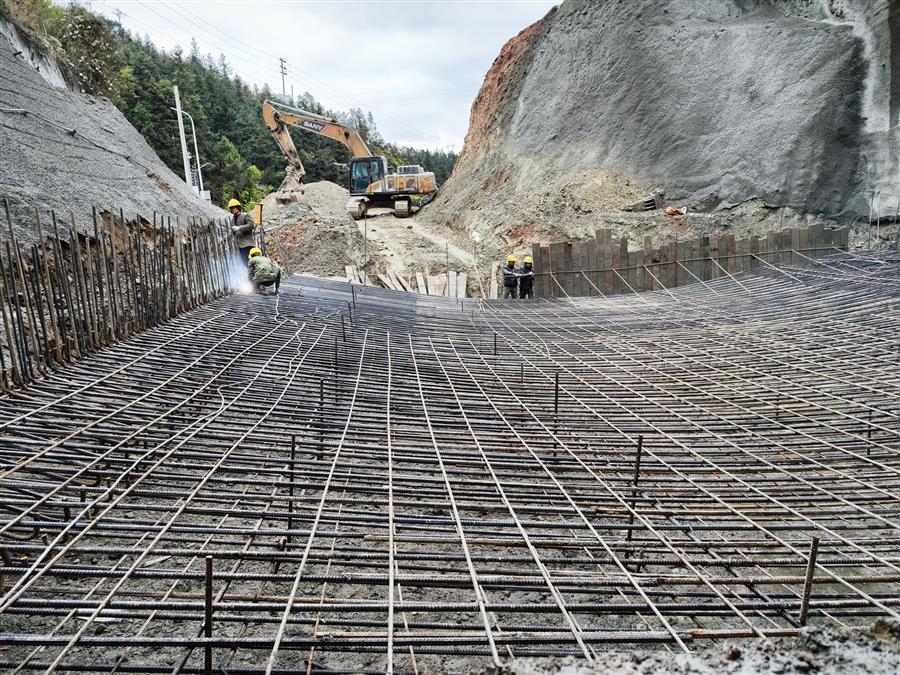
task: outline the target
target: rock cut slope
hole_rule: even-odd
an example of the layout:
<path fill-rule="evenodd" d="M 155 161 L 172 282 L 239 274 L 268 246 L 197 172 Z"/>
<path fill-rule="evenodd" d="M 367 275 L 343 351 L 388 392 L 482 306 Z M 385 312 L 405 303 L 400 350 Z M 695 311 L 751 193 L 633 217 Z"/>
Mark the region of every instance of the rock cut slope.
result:
<path fill-rule="evenodd" d="M 95 204 L 100 209 L 123 209 L 127 215 L 151 219 L 154 211 L 173 216 L 225 217 L 226 213 L 194 196 L 183 180 L 166 167 L 140 134 L 109 100 L 78 93 L 62 86 L 61 77 L 33 54 L 13 25 L 0 19 L 0 198 L 9 198 L 18 237 L 24 241 L 33 241 L 33 207 L 66 215 L 71 208 L 80 225 Z"/>
<path fill-rule="evenodd" d="M 871 189 L 897 193 L 900 102 L 900 1 L 888 0 L 568 0 L 508 42 L 493 65 L 472 108 L 470 127 L 457 168 L 426 217 L 458 227 L 520 221 L 525 225 L 555 220 L 561 225 L 589 214 L 616 209 L 652 188 L 663 188 L 670 200 L 708 211 L 756 199 L 769 206 L 787 206 L 802 212 L 849 219 L 868 214 Z"/>

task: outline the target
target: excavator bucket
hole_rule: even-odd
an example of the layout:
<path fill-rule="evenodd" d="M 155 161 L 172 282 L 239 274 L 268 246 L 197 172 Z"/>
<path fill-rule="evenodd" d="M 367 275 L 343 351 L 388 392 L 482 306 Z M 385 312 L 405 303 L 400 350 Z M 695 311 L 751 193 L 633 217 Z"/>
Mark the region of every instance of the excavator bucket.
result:
<path fill-rule="evenodd" d="M 288 167 L 285 177 L 278 189 L 276 193 L 276 201 L 280 204 L 285 204 L 298 201 L 300 195 L 304 193 L 302 182 L 296 176 L 295 172 L 291 171 L 292 167 Z"/>

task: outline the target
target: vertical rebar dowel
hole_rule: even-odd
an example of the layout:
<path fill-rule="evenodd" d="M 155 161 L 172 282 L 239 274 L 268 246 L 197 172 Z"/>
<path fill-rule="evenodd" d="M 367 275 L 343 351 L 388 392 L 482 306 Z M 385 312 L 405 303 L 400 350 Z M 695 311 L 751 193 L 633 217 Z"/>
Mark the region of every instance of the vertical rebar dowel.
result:
<path fill-rule="evenodd" d="M 356 295 L 355 286 L 351 285 L 352 303 L 354 308 L 356 308 Z"/>
<path fill-rule="evenodd" d="M 31 381 L 34 377 L 30 361 L 30 351 L 28 346 L 25 327 L 22 316 L 22 309 L 19 299 L 19 295 L 16 287 L 15 272 L 12 253 L 9 242 L 5 242 L 5 248 L 9 269 L 9 280 L 6 279 L 6 270 L 3 271 L 7 292 L 7 303 L 10 308 L 13 329 L 20 358 L 20 365 L 24 382 Z"/>
<path fill-rule="evenodd" d="M 42 297 L 46 299 L 42 292 L 40 281 L 40 258 L 37 244 L 32 244 L 32 268 L 27 280 L 31 285 L 34 302 L 42 338 L 43 347 L 41 357 L 46 368 L 52 368 L 52 360 L 50 350 L 50 341 L 46 324 Z"/>
<path fill-rule="evenodd" d="M 54 229 L 54 266 L 57 282 L 61 289 L 63 298 L 65 302 L 65 311 L 61 319 L 61 324 L 65 329 L 66 323 L 71 323 L 71 341 L 75 346 L 76 354 L 80 356 L 83 351 L 75 315 L 75 303 L 71 289 L 71 285 L 66 281 L 66 274 L 62 256 L 62 249 L 56 215 L 54 210 L 50 210 Z M 72 343 L 66 342 L 66 357 L 68 361 L 72 361 Z M 65 319 L 68 314 L 68 321 Z"/>
<path fill-rule="evenodd" d="M 802 599 L 799 619 L 801 626 L 805 626 L 806 624 L 811 593 L 816 563 L 817 550 L 820 539 L 818 536 L 813 536 L 811 540 Z"/>
<path fill-rule="evenodd" d="M 324 432 L 324 378 L 320 379 L 319 396 L 319 403 L 318 412 L 319 416 L 318 433 L 318 448 L 317 459 L 321 460 L 323 456 Z"/>
<path fill-rule="evenodd" d="M 44 234 L 39 210 L 36 206 L 34 210 L 38 237 L 38 244 L 40 252 L 40 276 L 47 300 L 51 328 L 50 335 L 54 343 L 54 360 L 58 363 L 63 363 L 62 350 L 62 342 L 56 310 L 54 293 L 51 284 Z M 35 260 L 36 266 L 39 261 Z"/>
<path fill-rule="evenodd" d="M 867 436 L 867 440 L 868 442 L 866 448 L 866 455 L 869 456 L 871 451 L 872 427 L 872 420 L 873 414 L 871 408 L 868 413 Z"/>
<path fill-rule="evenodd" d="M 639 435 L 637 441 L 637 446 L 634 467 L 632 486 L 632 491 L 630 503 L 629 520 L 629 527 L 627 531 L 626 540 L 631 541 L 633 532 L 632 528 L 634 521 L 634 510 L 636 506 L 637 489 L 640 473 L 640 467 L 642 455 L 643 440 L 643 436 Z"/>
<path fill-rule="evenodd" d="M 102 240 L 100 236 L 100 230 L 96 205 L 92 209 L 92 216 L 94 231 L 95 248 L 97 249 L 97 256 L 95 257 L 92 271 L 95 287 L 99 295 L 98 322 L 101 322 L 100 338 L 102 342 L 109 344 L 110 340 L 109 332 L 112 324 L 111 317 L 107 318 L 106 294 L 103 273 L 100 271 L 105 268 L 105 252 Z M 109 323 L 106 327 L 101 325 L 109 319 Z"/>
<path fill-rule="evenodd" d="M 32 302 L 25 278 L 25 267 L 21 252 L 13 226 L 8 200 L 4 199 L 4 209 L 9 228 L 10 238 L 16 258 L 10 262 L 14 264 L 15 273 L 12 279 L 12 288 L 16 289 L 16 276 L 18 276 L 18 282 L 21 287 L 30 330 L 31 342 L 34 352 L 35 359 L 39 358 L 38 333 L 37 325 L 32 310 Z M 43 370 L 39 360 L 38 367 Z"/>
<path fill-rule="evenodd" d="M 498 354 L 498 345 L 497 334 L 496 331 L 493 335 L 493 352 L 495 358 Z"/>
<path fill-rule="evenodd" d="M 524 363 L 520 361 L 520 387 L 524 389 Z"/>
<path fill-rule="evenodd" d="M 289 482 L 288 521 L 288 526 L 287 543 L 290 544 L 292 536 L 290 532 L 293 528 L 293 518 L 294 504 L 293 500 L 294 492 L 294 479 L 296 447 L 296 435 L 292 433 L 291 437 L 289 475 Z"/>
<path fill-rule="evenodd" d="M 84 262 L 86 286 L 88 294 L 91 322 L 95 347 L 98 348 L 104 344 L 104 340 L 102 332 L 102 319 L 100 315 L 101 308 L 97 295 L 97 284 L 94 275 L 94 258 L 90 240 L 86 234 L 85 239 L 85 257 Z"/>
<path fill-rule="evenodd" d="M 341 326 L 342 330 L 343 340 L 345 342 L 347 341 L 347 337 L 346 333 L 345 322 L 343 314 L 341 314 Z"/>
<path fill-rule="evenodd" d="M 2 315 L 7 344 L 10 354 L 13 382 L 15 384 L 22 384 L 26 374 L 20 371 L 19 363 L 20 349 L 16 334 L 9 294 L 5 278 L 5 270 L 0 261 L 0 304 L 2 311 Z M 6 314 L 9 310 L 9 316 Z"/>
<path fill-rule="evenodd" d="M 559 409 L 559 371 L 556 370 L 554 380 L 555 384 L 554 389 L 554 457 L 559 444 L 557 436 L 559 429 L 559 419 L 558 415 Z"/>
<path fill-rule="evenodd" d="M 212 638 L 213 620 L 213 556 L 205 556 L 205 612 L 204 633 L 205 637 Z M 212 671 L 212 647 L 206 645 L 204 657 L 204 671 L 207 675 L 211 675 Z"/>

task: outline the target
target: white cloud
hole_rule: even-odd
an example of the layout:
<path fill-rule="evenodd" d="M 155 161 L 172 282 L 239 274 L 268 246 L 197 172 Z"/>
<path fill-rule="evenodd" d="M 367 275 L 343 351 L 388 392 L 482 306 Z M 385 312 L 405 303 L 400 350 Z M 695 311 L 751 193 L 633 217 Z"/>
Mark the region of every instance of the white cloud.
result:
<path fill-rule="evenodd" d="M 131 31 L 149 35 L 158 46 L 169 50 L 179 43 L 186 51 L 193 36 L 203 53 L 224 54 L 235 72 L 251 83 L 281 91 L 278 57 L 287 59 L 286 89 L 299 96 L 306 90 L 328 107 L 345 110 L 352 106 L 372 111 L 382 135 L 388 140 L 407 145 L 432 148 L 454 146 L 459 151 L 468 125 L 469 110 L 484 76 L 505 41 L 541 17 L 556 3 L 543 0 L 350 0 L 316 1 L 294 0 L 248 2 L 220 0 L 94 0 L 93 9 L 114 18 L 116 9 L 123 11 L 122 24 Z"/>

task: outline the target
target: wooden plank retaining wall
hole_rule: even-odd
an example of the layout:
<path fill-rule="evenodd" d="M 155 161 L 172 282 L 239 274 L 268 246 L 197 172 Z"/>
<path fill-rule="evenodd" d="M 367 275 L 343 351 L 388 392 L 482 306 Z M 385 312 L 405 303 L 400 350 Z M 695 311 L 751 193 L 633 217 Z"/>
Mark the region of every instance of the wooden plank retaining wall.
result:
<path fill-rule="evenodd" d="M 537 297 L 595 296 L 658 290 L 711 280 L 770 265 L 802 263 L 814 258 L 849 250 L 849 228 L 827 229 L 820 224 L 807 228 L 791 228 L 738 240 L 733 234 L 713 234 L 693 239 L 668 242 L 653 248 L 650 237 L 645 237 L 642 248 L 629 247 L 628 238 L 613 240 L 611 229 L 597 229 L 593 239 L 556 242 L 546 245 L 534 244 L 532 251 L 535 273 L 534 291 Z"/>

